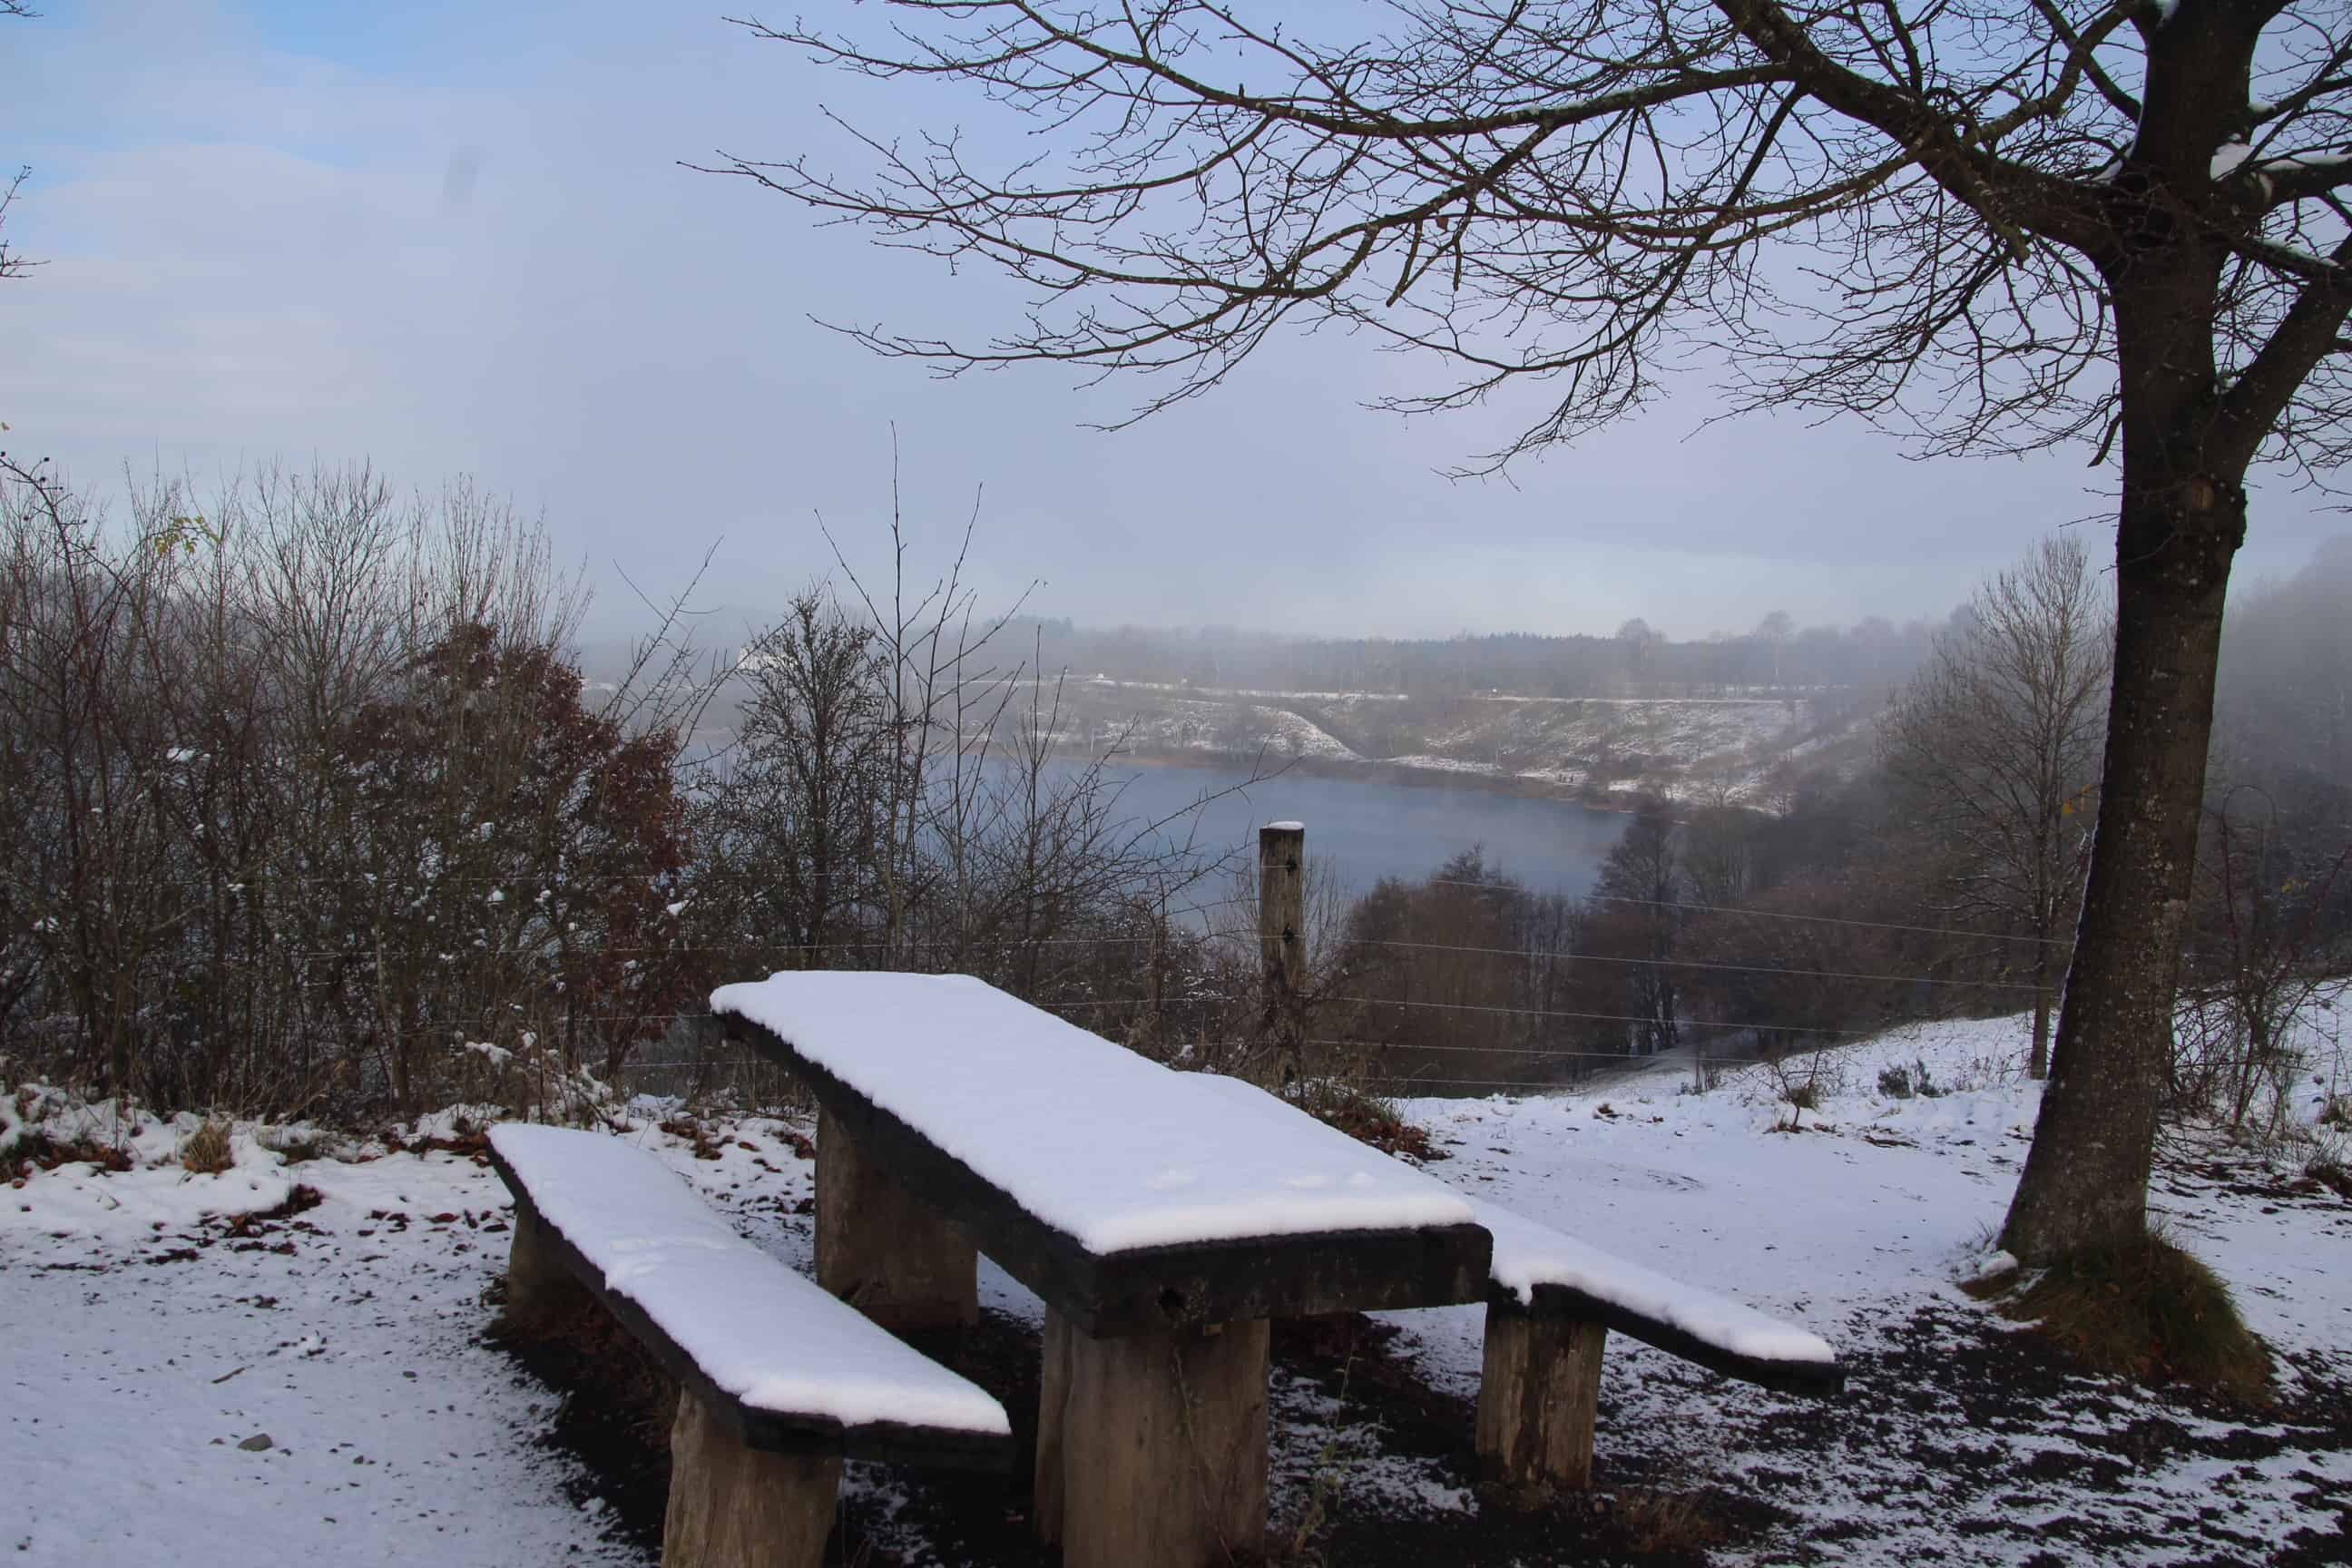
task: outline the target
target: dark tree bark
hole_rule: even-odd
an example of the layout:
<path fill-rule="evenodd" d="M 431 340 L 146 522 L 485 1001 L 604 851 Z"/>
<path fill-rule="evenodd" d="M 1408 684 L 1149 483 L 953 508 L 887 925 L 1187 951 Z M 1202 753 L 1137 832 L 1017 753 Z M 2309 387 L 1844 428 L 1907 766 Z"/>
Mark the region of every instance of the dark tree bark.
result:
<path fill-rule="evenodd" d="M 2245 530 L 2244 491 L 2191 479 L 2127 509 L 2119 541 L 2116 665 L 2105 750 L 2104 806 L 2078 940 L 2035 1138 L 2003 1234 L 2003 1245 L 2021 1258 L 2038 1259 L 2143 1233 L 2159 1094 L 2169 1054 L 2173 1011 L 2210 732 L 2214 679 L 2229 565 Z"/>

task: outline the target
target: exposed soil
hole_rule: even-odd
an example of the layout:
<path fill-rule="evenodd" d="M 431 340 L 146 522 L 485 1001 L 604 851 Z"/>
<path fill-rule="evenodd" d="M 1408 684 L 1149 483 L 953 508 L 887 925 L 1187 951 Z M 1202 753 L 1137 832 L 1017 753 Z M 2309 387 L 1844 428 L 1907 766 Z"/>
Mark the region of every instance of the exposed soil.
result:
<path fill-rule="evenodd" d="M 2352 1449 L 2352 1390 L 2310 1363 L 2273 1408 L 2255 1414 L 2087 1374 L 2039 1334 L 2005 1328 L 1988 1312 L 1938 1303 L 1881 1331 L 1882 1349 L 1853 1357 L 1847 1391 L 1826 1403 L 1780 1398 L 1650 1355 L 1640 1378 L 1613 1375 L 1604 1385 L 1594 1491 L 1528 1506 L 1479 1489 L 1471 1447 L 1472 1402 L 1427 1384 L 1393 1326 L 1358 1317 L 1278 1325 L 1274 1344 L 1274 1563 L 1370 1568 L 1568 1563 L 1674 1568 L 1729 1557 L 1792 1563 L 1829 1561 L 1874 1539 L 1908 1563 L 2131 1563 L 2157 1547 L 2203 1546 L 2205 1565 L 2352 1563 L 2352 1496 L 2329 1498 L 2315 1470 L 2308 1481 L 2337 1526 L 2281 1542 L 2252 1538 L 2227 1484 L 2230 1468 L 2288 1454 Z M 989 1311 L 974 1331 L 918 1338 L 919 1345 L 1000 1397 L 1016 1422 L 1010 1475 L 955 1475 L 851 1467 L 829 1562 L 878 1568 L 925 1563 L 1051 1568 L 1059 1555 L 1035 1542 L 1028 1517 L 1038 1377 L 1036 1332 L 1018 1319 Z M 643 1376 L 644 1358 L 586 1324 L 574 1342 L 508 1343 L 528 1368 L 566 1394 L 548 1441 L 580 1459 L 627 1538 L 657 1554 L 666 1474 L 666 1418 L 652 1420 Z M 2213 1484 L 2169 1489 L 2142 1483 L 2192 1460 L 2219 1470 Z M 1738 1455 L 1736 1467 L 1692 1456 Z"/>

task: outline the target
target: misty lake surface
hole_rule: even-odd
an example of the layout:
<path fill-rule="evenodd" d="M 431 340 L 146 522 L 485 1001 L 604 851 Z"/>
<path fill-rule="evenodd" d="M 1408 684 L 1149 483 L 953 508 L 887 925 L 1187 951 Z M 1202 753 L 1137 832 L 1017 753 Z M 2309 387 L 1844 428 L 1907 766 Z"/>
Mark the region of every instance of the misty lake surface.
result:
<path fill-rule="evenodd" d="M 1627 817 L 1566 801 L 1520 796 L 1467 786 L 1391 783 L 1374 779 L 1293 773 L 1251 784 L 1240 770 L 1154 763 L 1118 768 L 1118 816 L 1148 820 L 1172 816 L 1201 798 L 1246 784 L 1245 789 L 1213 799 L 1199 813 L 1195 844 L 1215 849 L 1255 844 L 1257 828 L 1271 821 L 1294 820 L 1305 824 L 1309 861 L 1328 861 L 1352 891 L 1367 891 L 1381 876 L 1423 879 L 1458 852 L 1481 846 L 1487 860 L 1534 890 L 1580 895 L 1589 890 L 1608 851 L 1621 835 Z"/>

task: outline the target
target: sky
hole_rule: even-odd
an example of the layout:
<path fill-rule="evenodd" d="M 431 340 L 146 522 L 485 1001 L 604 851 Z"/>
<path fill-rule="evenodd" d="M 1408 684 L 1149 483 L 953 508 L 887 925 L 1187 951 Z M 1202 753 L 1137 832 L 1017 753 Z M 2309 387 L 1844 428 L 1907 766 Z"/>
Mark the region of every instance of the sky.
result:
<path fill-rule="evenodd" d="M 1444 475 L 1515 432 L 1507 406 L 1404 421 L 1360 405 L 1410 384 L 1403 363 L 1329 334 L 1280 340 L 1217 392 L 1115 434 L 1084 427 L 1128 411 L 1139 384 L 1078 388 L 1066 371 L 1036 365 L 942 382 L 918 363 L 876 359 L 817 321 L 982 338 L 1018 300 L 996 280 L 883 249 L 747 183 L 681 167 L 725 153 L 857 167 L 820 104 L 886 131 L 941 124 L 971 109 L 919 87 L 849 81 L 697 8 L 663 4 L 333 4 L 42 0 L 37 20 L 0 23 L 0 166 L 34 168 L 7 232 L 43 268 L 0 290 L 0 414 L 10 447 L 101 489 L 160 472 L 207 485 L 255 465 L 370 463 L 426 489 L 461 472 L 538 516 L 598 589 L 590 629 L 619 630 L 688 582 L 709 553 L 698 605 L 755 618 L 833 566 L 819 518 L 865 573 L 882 566 L 896 446 L 901 509 L 918 567 L 935 571 L 978 506 L 973 573 L 984 597 L 1093 625 L 1230 626 L 1313 635 L 1445 636 L 1460 631 L 1606 632 L 1634 615 L 1677 637 L 1747 628 L 1775 608 L 1805 624 L 1941 616 L 2044 531 L 2076 524 L 2105 552 L 2105 501 L 2082 454 L 1916 462 L 1859 422 L 1759 417 L 1708 425 L 1710 389 L 1694 378 L 1641 416 L 1482 482 Z M 2258 490 L 2241 580 L 2285 575 L 2346 521 L 2275 483 Z"/>

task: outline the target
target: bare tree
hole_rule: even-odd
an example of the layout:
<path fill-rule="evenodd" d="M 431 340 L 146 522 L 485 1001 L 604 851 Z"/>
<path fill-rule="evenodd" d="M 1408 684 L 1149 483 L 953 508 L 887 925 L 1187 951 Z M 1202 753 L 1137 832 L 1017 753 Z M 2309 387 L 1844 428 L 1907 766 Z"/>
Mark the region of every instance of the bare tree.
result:
<path fill-rule="evenodd" d="M 1591 920 L 1595 950 L 1622 961 L 1631 1037 L 1637 1052 L 1646 1055 L 1670 1050 L 1683 1042 L 1675 963 L 1685 903 L 1685 834 L 1674 818 L 1670 803 L 1659 794 L 1643 794 L 1621 838 L 1606 858 L 1593 889 L 1601 911 Z"/>
<path fill-rule="evenodd" d="M 1664 637 L 1641 617 L 1632 617 L 1623 622 L 1614 634 L 1614 639 L 1624 647 L 1627 668 L 1632 679 L 1637 682 L 1647 673 L 1652 649 L 1664 641 Z"/>
<path fill-rule="evenodd" d="M 2273 1121 L 2288 1115 L 2290 1087 L 2305 1064 L 2294 1037 L 2340 981 L 2352 948 L 2327 916 L 2352 865 L 2352 851 L 2340 823 L 2315 834 L 2282 809 L 2278 797 L 2258 784 L 2240 783 L 2220 792 L 2208 812 L 2195 921 L 2198 950 L 2184 993 L 2178 1089 L 2241 1131 L 2266 1089 Z"/>
<path fill-rule="evenodd" d="M 20 279 L 37 264 L 10 248 L 5 232 L 7 216 L 31 172 L 30 165 L 19 167 L 0 190 L 0 280 Z"/>
<path fill-rule="evenodd" d="M 1769 647 L 1772 658 L 1771 676 L 1774 685 L 1778 686 L 1781 679 L 1781 658 L 1783 649 L 1795 635 L 1795 627 L 1791 617 L 1784 611 L 1776 610 L 1767 614 L 1759 624 L 1755 635 Z"/>
<path fill-rule="evenodd" d="M 992 262 L 1034 290 L 1033 307 L 998 340 L 966 345 L 875 328 L 856 334 L 876 349 L 959 369 L 1033 360 L 1169 375 L 1141 413 L 1211 389 L 1286 322 L 1330 321 L 1449 364 L 1459 374 L 1388 407 L 1458 408 L 1522 381 L 1550 388 L 1540 413 L 1485 467 L 1578 434 L 1640 405 L 1690 349 L 1728 356 L 1732 405 L 1848 409 L 1917 435 L 1927 452 L 2084 442 L 2119 463 L 2117 650 L 2105 772 L 2109 796 L 2036 1142 L 2003 1237 L 2029 1260 L 2144 1231 L 2147 1183 L 2197 835 L 2221 610 L 2256 459 L 2323 473 L 2345 456 L 2352 238 L 2338 192 L 2352 177 L 2341 151 L 2352 102 L 2352 16 L 2331 0 L 1995 0 L 1920 10 L 1802 0 L 1399 0 L 1385 34 L 1333 38 L 1253 22 L 1220 0 L 1150 0 L 1104 9 L 1040 0 L 898 0 L 897 25 L 859 36 L 750 25 L 821 60 L 883 79 L 961 80 L 1042 130 L 1003 159 L 959 133 L 866 142 L 870 176 L 730 157 L 721 167 L 952 263 Z"/>
<path fill-rule="evenodd" d="M 21 278 L 34 266 L 37 265 L 9 247 L 5 235 L 6 217 L 31 174 L 30 165 L 19 166 L 0 189 L 0 281 Z M 23 0 L 0 0 L 0 18 L 29 19 L 39 16 Z"/>
<path fill-rule="evenodd" d="M 2105 694 L 2109 682 L 2112 618 L 2079 542 L 2062 537 L 2044 540 L 2022 563 L 1989 581 L 1888 712 L 1880 752 L 1912 821 L 1939 850 L 1953 916 L 1983 919 L 2032 944 L 2026 963 L 2035 990 L 2031 1076 L 2045 1078 L 2054 984 L 2082 889 L 2096 816 Z"/>
<path fill-rule="evenodd" d="M 713 794 L 711 831 L 724 849 L 717 860 L 740 886 L 746 918 L 808 968 L 833 967 L 827 942 L 863 931 L 855 911 L 879 904 L 885 868 L 886 809 L 898 748 L 889 713 L 890 675 L 877 654 L 874 628 L 850 620 L 826 591 L 816 587 L 795 595 L 783 619 L 748 648 L 740 668 L 751 689 L 742 704 L 738 759 Z"/>

